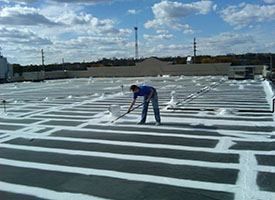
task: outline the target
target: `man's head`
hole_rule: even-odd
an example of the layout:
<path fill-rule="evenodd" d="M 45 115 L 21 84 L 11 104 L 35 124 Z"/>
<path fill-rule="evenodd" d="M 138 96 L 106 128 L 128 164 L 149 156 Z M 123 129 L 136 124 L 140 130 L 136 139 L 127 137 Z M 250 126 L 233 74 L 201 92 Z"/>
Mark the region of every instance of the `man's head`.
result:
<path fill-rule="evenodd" d="M 136 85 L 131 85 L 130 88 L 131 91 L 134 92 L 138 92 L 139 90 L 138 86 Z"/>

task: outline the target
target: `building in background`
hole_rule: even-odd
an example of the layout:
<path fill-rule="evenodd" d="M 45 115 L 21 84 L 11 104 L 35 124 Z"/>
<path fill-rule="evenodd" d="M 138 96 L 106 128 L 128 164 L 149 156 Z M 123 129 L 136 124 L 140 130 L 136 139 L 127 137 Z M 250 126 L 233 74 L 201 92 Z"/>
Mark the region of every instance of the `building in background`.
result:
<path fill-rule="evenodd" d="M 231 66 L 229 67 L 228 76 L 229 79 L 234 79 L 238 80 L 238 79 L 242 80 L 243 79 L 254 79 L 256 74 L 263 74 L 263 69 L 264 71 L 265 67 L 261 65 L 251 65 L 249 66 Z"/>
<path fill-rule="evenodd" d="M 192 64 L 192 57 L 190 56 L 188 56 L 186 60 L 186 64 Z"/>
<path fill-rule="evenodd" d="M 0 54 L 0 82 L 5 82 L 9 80 L 12 76 L 13 74 L 12 65 L 8 63 L 7 58 L 5 58 L 5 57 L 1 55 L 1 51 Z"/>

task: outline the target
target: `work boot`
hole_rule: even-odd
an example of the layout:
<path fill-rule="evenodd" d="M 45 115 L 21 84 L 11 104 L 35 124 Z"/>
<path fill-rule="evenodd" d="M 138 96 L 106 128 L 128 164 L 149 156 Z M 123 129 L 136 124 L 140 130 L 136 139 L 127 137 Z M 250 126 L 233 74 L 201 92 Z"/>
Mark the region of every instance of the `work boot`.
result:
<path fill-rule="evenodd" d="M 160 122 L 156 122 L 155 124 L 156 126 L 160 126 L 162 124 Z"/>
<path fill-rule="evenodd" d="M 140 121 L 140 122 L 135 123 L 138 125 L 146 124 L 145 123 L 145 122 Z"/>

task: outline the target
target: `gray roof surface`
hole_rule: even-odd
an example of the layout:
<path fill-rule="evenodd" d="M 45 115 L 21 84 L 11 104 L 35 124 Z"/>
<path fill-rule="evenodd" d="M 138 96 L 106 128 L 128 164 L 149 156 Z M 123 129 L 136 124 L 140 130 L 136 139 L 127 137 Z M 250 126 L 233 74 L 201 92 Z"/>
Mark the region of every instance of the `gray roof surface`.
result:
<path fill-rule="evenodd" d="M 230 81 L 221 76 L 190 77 L 178 77 L 114 78 L 102 78 L 53 80 L 37 83 L 30 82 L 5 84 L 0 85 L 0 99 L 6 99 L 6 114 L 2 103 L 0 110 L 0 199 L 115 199 L 132 200 L 136 199 L 195 200 L 268 200 L 275 199 L 275 141 L 274 118 L 267 94 L 264 89 L 264 83 L 260 80 Z M 140 120 L 141 108 L 136 109 L 131 113 L 112 123 L 115 118 L 108 111 L 109 105 L 120 105 L 122 114 L 126 111 L 131 101 L 132 95 L 128 89 L 131 84 L 154 86 L 158 92 L 162 121 L 162 126 L 156 126 L 152 106 L 149 107 L 147 124 L 135 125 Z M 177 100 L 171 100 L 171 90 L 176 96 Z M 137 105 L 143 100 L 139 97 Z"/>

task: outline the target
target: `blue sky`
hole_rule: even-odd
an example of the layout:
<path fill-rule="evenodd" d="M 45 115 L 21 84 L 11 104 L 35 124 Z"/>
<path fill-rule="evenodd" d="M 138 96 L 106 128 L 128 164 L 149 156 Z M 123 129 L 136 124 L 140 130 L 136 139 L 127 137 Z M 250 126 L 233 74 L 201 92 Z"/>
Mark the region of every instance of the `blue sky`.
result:
<path fill-rule="evenodd" d="M 41 63 L 41 48 L 45 53 L 45 64 L 61 63 L 63 58 L 67 62 L 95 61 L 104 57 L 130 58 L 135 56 L 135 37 L 134 26 L 138 25 L 139 57 L 159 56 L 157 57 L 192 55 L 192 39 L 196 36 L 198 55 L 220 55 L 233 53 L 238 54 L 251 52 L 256 53 L 275 53 L 275 0 L 154 0 L 0 0 L 0 46 L 4 55 L 10 63 L 18 63 L 24 65 Z"/>

